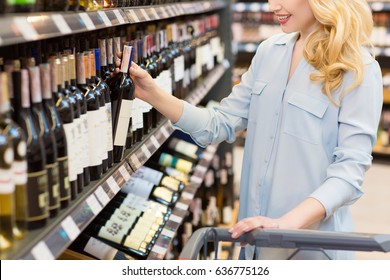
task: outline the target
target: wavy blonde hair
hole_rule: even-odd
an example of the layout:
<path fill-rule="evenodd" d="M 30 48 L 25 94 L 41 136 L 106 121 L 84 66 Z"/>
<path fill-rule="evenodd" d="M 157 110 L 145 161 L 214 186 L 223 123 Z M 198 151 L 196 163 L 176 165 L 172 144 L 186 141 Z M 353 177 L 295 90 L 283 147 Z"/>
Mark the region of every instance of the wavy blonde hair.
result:
<path fill-rule="evenodd" d="M 339 106 L 332 97 L 332 93 L 336 92 L 342 84 L 344 74 L 348 71 L 352 71 L 355 76 L 355 82 L 347 87 L 340 95 L 340 100 L 345 93 L 360 85 L 364 77 L 364 66 L 361 48 L 362 46 L 373 47 L 370 41 L 370 37 L 373 27 L 373 22 L 371 10 L 366 0 L 308 0 L 310 6 L 315 17 L 321 26 L 309 36 L 306 41 L 304 51 L 304 57 L 319 73 L 311 73 L 310 80 L 317 82 L 322 83 L 322 90 L 335 105 Z"/>

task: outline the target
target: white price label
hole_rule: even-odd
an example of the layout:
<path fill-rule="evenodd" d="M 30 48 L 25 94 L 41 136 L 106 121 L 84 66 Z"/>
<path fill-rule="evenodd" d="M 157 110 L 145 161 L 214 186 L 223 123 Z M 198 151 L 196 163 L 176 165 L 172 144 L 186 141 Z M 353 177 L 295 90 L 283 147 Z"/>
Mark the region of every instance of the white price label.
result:
<path fill-rule="evenodd" d="M 175 222 L 179 224 L 181 223 L 183 219 L 180 217 L 176 215 L 171 214 L 169 217 L 169 220 Z"/>
<path fill-rule="evenodd" d="M 80 233 L 80 230 L 72 218 L 73 217 L 68 216 L 65 220 L 62 221 L 61 225 L 71 241 L 75 240 Z"/>
<path fill-rule="evenodd" d="M 129 181 L 131 177 L 129 173 L 123 164 L 119 169 L 119 171 L 124 179 L 125 179 L 125 182 L 128 182 Z"/>
<path fill-rule="evenodd" d="M 175 234 L 176 233 L 170 230 L 164 229 L 161 231 L 161 234 L 170 238 L 173 238 Z"/>
<path fill-rule="evenodd" d="M 29 40 L 28 41 L 36 39 L 38 36 L 38 34 L 32 25 L 28 22 L 26 17 L 15 17 L 13 20 L 16 25 L 17 28 L 25 40 Z"/>
<path fill-rule="evenodd" d="M 187 210 L 189 207 L 190 206 L 181 202 L 177 202 L 179 203 L 176 203 L 175 207 L 185 211 L 187 211 Z"/>
<path fill-rule="evenodd" d="M 209 145 L 206 149 L 207 151 L 213 154 L 215 154 L 215 153 L 217 149 L 217 147 L 213 145 Z"/>
<path fill-rule="evenodd" d="M 150 139 L 152 143 L 156 148 L 157 149 L 161 148 L 160 147 L 160 146 L 159 142 L 158 142 L 156 137 L 153 135 L 152 135 Z"/>
<path fill-rule="evenodd" d="M 198 165 L 194 168 L 197 170 L 201 173 L 205 174 L 207 172 L 208 168 L 204 166 L 200 165 Z"/>
<path fill-rule="evenodd" d="M 109 203 L 110 199 L 106 192 L 103 190 L 102 186 L 99 186 L 95 192 L 95 194 L 100 202 L 103 206 L 107 205 Z"/>
<path fill-rule="evenodd" d="M 194 194 L 186 192 L 183 192 L 182 195 L 182 197 L 186 199 L 191 200 L 194 198 Z"/>
<path fill-rule="evenodd" d="M 144 153 L 147 158 L 150 158 L 152 154 L 151 153 L 145 144 L 141 147 L 143 153 Z"/>
<path fill-rule="evenodd" d="M 97 13 L 99 14 L 103 21 L 105 25 L 105 26 L 109 27 L 107 26 L 112 26 L 112 24 L 110 20 L 104 11 L 98 11 Z"/>
<path fill-rule="evenodd" d="M 200 184 L 203 182 L 202 178 L 196 176 L 192 176 L 190 179 L 190 181 L 195 183 Z"/>
<path fill-rule="evenodd" d="M 151 20 L 149 16 L 146 12 L 145 9 L 141 9 L 141 12 L 143 16 L 146 21 L 150 21 Z"/>
<path fill-rule="evenodd" d="M 120 190 L 120 188 L 118 184 L 112 176 L 111 176 L 106 180 L 108 181 L 106 181 L 108 185 L 113 192 L 115 194 L 119 192 Z M 130 175 L 129 176 L 130 178 Z"/>
<path fill-rule="evenodd" d="M 157 245 L 155 245 L 152 249 L 151 251 L 156 253 L 159 254 L 165 255 L 165 254 L 167 251 L 167 249 Z"/>
<path fill-rule="evenodd" d="M 129 11 L 131 15 L 131 16 L 135 22 L 140 22 L 140 20 L 136 14 L 134 10 L 129 10 Z"/>
<path fill-rule="evenodd" d="M 213 159 L 213 154 L 208 152 L 204 152 L 203 154 L 203 158 L 207 160 L 207 161 L 211 161 L 212 157 Z"/>
<path fill-rule="evenodd" d="M 166 11 L 164 7 L 160 7 L 160 9 L 162 13 L 164 18 L 168 18 L 169 16 Z"/>
<path fill-rule="evenodd" d="M 86 200 L 87 205 L 88 205 L 96 217 L 97 214 L 98 215 L 103 208 L 102 207 L 99 203 L 94 194 L 91 194 Z"/>
<path fill-rule="evenodd" d="M 149 9 L 151 9 L 153 14 L 155 18 L 156 19 L 160 19 L 160 18 L 155 8 L 153 7 L 151 8 Z"/>
<path fill-rule="evenodd" d="M 161 126 L 161 131 L 164 136 L 166 139 L 169 138 L 170 135 L 167 130 L 165 126 L 163 126 L 162 128 Z"/>
<path fill-rule="evenodd" d="M 79 13 L 79 15 L 85 25 L 88 31 L 89 30 L 94 30 L 95 28 L 95 26 L 91 19 L 88 15 L 88 14 L 84 12 L 85 13 Z"/>
<path fill-rule="evenodd" d="M 113 11 L 117 18 L 120 24 L 125 24 L 125 21 L 123 17 L 119 11 L 120 10 L 113 10 Z"/>
<path fill-rule="evenodd" d="M 44 241 L 40 241 L 31 251 L 31 253 L 37 261 L 38 260 L 54 260 L 55 258 L 50 250 Z"/>
<path fill-rule="evenodd" d="M 135 169 L 139 169 L 142 165 L 138 158 L 136 154 L 133 154 L 130 158 L 131 162 L 135 165 Z"/>
<path fill-rule="evenodd" d="M 72 33 L 72 31 L 62 15 L 60 14 L 55 14 L 51 16 L 52 18 L 52 19 L 59 30 L 62 34 L 68 34 Z"/>

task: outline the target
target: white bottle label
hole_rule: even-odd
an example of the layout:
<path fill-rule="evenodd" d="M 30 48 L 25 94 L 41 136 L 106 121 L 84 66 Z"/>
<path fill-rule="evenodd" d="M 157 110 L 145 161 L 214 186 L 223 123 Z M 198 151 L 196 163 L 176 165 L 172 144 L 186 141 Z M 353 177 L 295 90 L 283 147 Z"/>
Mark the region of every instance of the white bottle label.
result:
<path fill-rule="evenodd" d="M 112 247 L 104 243 L 99 240 L 92 237 L 91 237 L 87 243 L 84 249 L 84 251 L 97 258 L 97 259 L 104 260 L 113 260 L 118 251 Z"/>
<path fill-rule="evenodd" d="M 27 183 L 28 176 L 27 175 L 27 162 L 26 160 L 24 161 L 14 161 L 12 164 L 13 175 L 14 179 L 15 185 L 23 185 Z"/>
<path fill-rule="evenodd" d="M 100 165 L 102 160 L 101 157 L 101 153 L 98 152 L 101 150 L 99 138 L 100 140 L 100 112 L 101 111 L 98 110 L 94 111 L 89 111 L 87 115 L 88 125 L 88 134 L 89 156 L 89 166 L 95 166 Z"/>
<path fill-rule="evenodd" d="M 81 154 L 82 156 L 82 164 L 83 168 L 88 168 L 89 166 L 89 136 L 88 119 L 87 114 L 83 114 L 84 115 L 81 115 L 82 135 L 82 150 Z"/>
<path fill-rule="evenodd" d="M 141 100 L 137 98 L 135 98 L 133 102 L 133 120 L 133 130 L 140 129 L 141 129 L 144 127 L 143 120 L 143 112 Z"/>
<path fill-rule="evenodd" d="M 75 139 L 75 134 L 74 123 L 69 123 L 63 125 L 67 141 L 68 159 L 68 170 L 69 179 L 71 182 L 76 180 L 77 178 L 77 165 Z"/>
<path fill-rule="evenodd" d="M 117 127 L 115 132 L 114 143 L 115 146 L 125 146 L 126 142 L 127 134 L 129 126 L 130 120 L 132 116 L 133 101 L 131 100 L 125 100 L 123 99 L 121 104 L 120 113 L 119 115 Z"/>
<path fill-rule="evenodd" d="M 100 237 L 111 241 L 120 245 L 123 238 L 123 234 L 116 230 L 111 228 L 102 227 L 99 232 L 98 235 Z"/>
<path fill-rule="evenodd" d="M 79 119 L 74 119 L 75 135 L 76 139 L 75 144 L 76 164 L 76 170 L 77 174 L 82 174 L 83 172 L 83 161 L 82 163 L 83 157 L 83 150 L 82 150 L 84 145 L 83 141 L 82 122 L 81 118 L 77 118 Z"/>
<path fill-rule="evenodd" d="M 150 182 L 154 184 L 155 185 L 159 185 L 160 182 L 163 176 L 163 173 L 153 169 L 143 166 L 133 174 L 133 177 L 142 179 Z"/>
<path fill-rule="evenodd" d="M 196 52 L 196 64 L 195 62 L 196 69 L 194 75 L 195 73 L 195 78 L 197 78 L 201 76 L 202 72 L 202 67 L 204 59 L 203 55 L 204 53 L 203 49 L 204 50 L 203 46 L 199 47 L 197 47 Z"/>
<path fill-rule="evenodd" d="M 174 66 L 175 82 L 179 82 L 179 81 L 184 79 L 185 67 L 185 63 L 184 56 L 182 55 L 174 59 Z"/>
<path fill-rule="evenodd" d="M 108 152 L 113 150 L 113 137 L 112 118 L 112 108 L 111 103 L 106 103 L 106 110 L 107 128 L 107 150 Z"/>
<path fill-rule="evenodd" d="M 14 192 L 15 190 L 15 186 L 14 182 L 12 178 L 13 176 L 13 172 L 11 168 L 9 169 L 0 169 L 0 194 L 9 194 Z"/>
<path fill-rule="evenodd" d="M 100 140 L 100 146 L 99 144 L 101 154 L 101 158 L 102 160 L 106 160 L 108 158 L 107 149 L 107 127 L 108 125 L 106 113 L 106 107 L 104 106 L 105 107 L 100 107 L 99 111 L 100 113 L 100 132 L 99 130 L 101 137 L 99 138 Z"/>
<path fill-rule="evenodd" d="M 154 186 L 154 184 L 144 180 L 137 178 L 132 177 L 121 190 L 126 193 L 131 193 L 135 195 L 139 196 L 143 198 L 148 199 L 152 190 Z"/>

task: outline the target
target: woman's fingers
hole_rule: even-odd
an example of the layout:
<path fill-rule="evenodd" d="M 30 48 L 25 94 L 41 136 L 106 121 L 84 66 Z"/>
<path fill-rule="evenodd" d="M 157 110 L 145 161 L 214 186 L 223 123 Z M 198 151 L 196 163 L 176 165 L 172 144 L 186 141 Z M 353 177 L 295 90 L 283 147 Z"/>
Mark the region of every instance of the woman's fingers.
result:
<path fill-rule="evenodd" d="M 232 227 L 229 231 L 232 235 L 232 238 L 236 238 L 240 237 L 243 233 L 249 232 L 257 228 L 277 228 L 279 227 L 277 222 L 273 219 L 267 217 L 259 216 L 257 217 L 247 218 L 242 220 Z"/>

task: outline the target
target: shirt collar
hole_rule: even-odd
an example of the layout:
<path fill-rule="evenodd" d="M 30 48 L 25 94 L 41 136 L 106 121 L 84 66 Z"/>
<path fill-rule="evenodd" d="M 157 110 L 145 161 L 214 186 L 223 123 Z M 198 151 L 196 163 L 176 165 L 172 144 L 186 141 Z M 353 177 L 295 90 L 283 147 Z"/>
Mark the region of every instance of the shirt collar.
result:
<path fill-rule="evenodd" d="M 290 45 L 295 43 L 299 35 L 299 32 L 292 32 L 294 33 L 286 34 L 284 35 L 279 37 L 274 43 L 276 45 L 285 45 L 290 46 Z"/>

